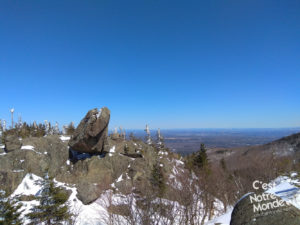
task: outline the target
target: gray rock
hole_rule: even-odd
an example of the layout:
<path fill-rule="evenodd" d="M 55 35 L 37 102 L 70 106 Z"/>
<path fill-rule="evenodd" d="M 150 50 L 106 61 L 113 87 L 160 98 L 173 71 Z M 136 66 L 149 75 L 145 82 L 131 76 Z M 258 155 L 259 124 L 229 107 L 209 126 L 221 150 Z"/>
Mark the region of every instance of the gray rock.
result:
<path fill-rule="evenodd" d="M 10 152 L 21 148 L 22 144 L 17 135 L 7 135 L 5 138 L 5 150 L 8 152 Z"/>
<path fill-rule="evenodd" d="M 264 198 L 267 200 L 263 200 L 259 202 L 252 200 L 251 204 L 250 196 L 254 197 L 254 193 L 245 197 L 238 202 L 234 208 L 233 212 L 232 212 L 230 225 L 296 225 L 300 224 L 300 210 L 293 206 L 288 204 L 280 198 L 276 196 L 273 200 L 270 196 Z M 254 204 L 257 208 L 259 204 L 264 207 L 269 206 L 269 208 L 262 208 L 266 210 L 254 210 Z M 282 201 L 283 205 L 278 207 L 275 207 L 279 205 L 274 202 L 276 201 L 278 202 Z"/>
<path fill-rule="evenodd" d="M 21 182 L 24 176 L 25 176 L 24 172 L 18 172 L 8 171 L 4 171 L 0 170 L 0 189 L 4 190 L 8 193 L 10 194 L 11 193 L 16 189 Z"/>
<path fill-rule="evenodd" d="M 0 155 L 0 189 L 3 189 L 10 193 L 18 186 L 24 177 L 27 173 L 31 173 L 35 174 L 39 176 L 43 176 L 45 171 L 48 171 L 50 176 L 56 177 L 59 173 L 60 175 L 67 165 L 66 162 L 68 159 L 68 148 L 67 144 L 61 141 L 58 136 L 46 136 L 48 137 L 32 138 L 27 138 L 23 140 L 24 145 L 30 145 L 35 148 L 31 150 L 18 149 L 13 151 L 6 154 Z"/>
<path fill-rule="evenodd" d="M 105 145 L 108 133 L 108 126 L 110 118 L 110 113 L 109 108 L 103 107 L 100 111 L 96 108 L 89 111 L 86 115 L 81 121 L 69 142 L 69 147 L 73 150 L 84 153 L 102 153 Z"/>
<path fill-rule="evenodd" d="M 101 192 L 101 191 L 98 187 L 98 186 L 91 183 L 85 182 L 80 182 L 78 186 L 77 184 L 77 189 L 78 193 L 77 195 L 78 199 L 82 201 L 85 204 L 89 204 L 96 200 L 100 196 Z"/>

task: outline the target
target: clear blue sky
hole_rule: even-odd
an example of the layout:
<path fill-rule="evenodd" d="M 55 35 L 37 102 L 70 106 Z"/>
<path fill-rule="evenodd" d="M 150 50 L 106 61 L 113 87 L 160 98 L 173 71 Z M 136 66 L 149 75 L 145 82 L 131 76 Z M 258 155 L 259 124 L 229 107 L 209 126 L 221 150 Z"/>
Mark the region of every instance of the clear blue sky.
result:
<path fill-rule="evenodd" d="M 147 122 L 153 128 L 224 128 L 277 127 L 295 127 L 300 125 L 300 1 L 280 0 L 276 1 L 252 0 L 160 1 L 156 0 L 118 1 L 68 1 L 64 0 L 50 1 L 28 0 L 24 1 L 0 0 L 0 89 L 1 97 L 0 118 L 9 120 L 9 108 L 15 107 L 16 115 L 21 114 L 25 121 L 57 121 L 61 124 L 71 121 L 78 123 L 88 110 L 95 107 L 107 106 L 111 111 L 111 127 L 121 125 L 126 128 L 143 128 Z"/>

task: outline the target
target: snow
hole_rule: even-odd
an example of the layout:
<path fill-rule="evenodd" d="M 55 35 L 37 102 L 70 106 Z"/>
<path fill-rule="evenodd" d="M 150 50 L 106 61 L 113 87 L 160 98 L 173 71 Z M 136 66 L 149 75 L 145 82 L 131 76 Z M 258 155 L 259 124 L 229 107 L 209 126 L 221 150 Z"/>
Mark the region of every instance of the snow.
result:
<path fill-rule="evenodd" d="M 14 170 L 11 172 L 23 172 L 25 170 Z"/>
<path fill-rule="evenodd" d="M 292 179 L 289 177 L 285 176 L 281 176 L 277 178 L 272 182 L 276 185 L 265 192 L 273 194 L 281 198 L 287 202 L 292 204 L 293 205 L 297 208 L 300 209 L 300 188 L 299 188 L 295 185 L 299 185 L 300 181 L 296 179 Z"/>
<path fill-rule="evenodd" d="M 117 182 L 121 182 L 123 180 L 122 176 L 123 176 L 121 173 L 120 177 L 115 181 Z"/>
<path fill-rule="evenodd" d="M 159 151 L 159 155 L 168 155 L 168 152 L 166 151 Z"/>
<path fill-rule="evenodd" d="M 22 194 L 23 195 L 36 195 L 41 188 L 41 186 L 35 182 L 43 180 L 42 179 L 42 178 L 33 174 L 27 174 L 23 179 L 19 186 L 17 188 L 13 193 L 11 196 L 11 197 Z"/>
<path fill-rule="evenodd" d="M 111 203 L 115 205 L 125 204 L 129 204 L 131 198 L 131 194 L 126 195 L 115 193 L 111 190 L 106 191 L 94 202 L 88 205 L 84 205 L 77 197 L 77 190 L 74 185 L 70 185 L 57 181 L 54 179 L 55 185 L 63 187 L 71 191 L 71 194 L 68 200 L 71 212 L 75 215 L 74 217 L 75 221 L 75 225 L 88 225 L 92 224 L 103 225 L 109 224 L 109 214 L 107 210 L 108 207 Z M 27 174 L 21 183 L 12 195 L 11 197 L 19 194 L 28 195 L 36 195 L 41 191 L 41 186 L 35 182 L 43 179 L 33 174 Z M 160 202 L 167 205 L 174 205 L 174 214 L 176 222 L 173 224 L 180 224 L 178 220 L 179 218 L 176 219 L 178 210 L 182 211 L 183 210 L 182 206 L 175 202 L 165 199 L 154 199 L 153 203 L 154 202 Z M 23 205 L 21 210 L 26 210 L 21 214 L 24 215 L 29 212 L 32 207 L 39 204 L 39 202 L 35 200 L 30 201 L 22 201 Z M 130 203 L 133 211 L 137 211 L 135 199 L 131 199 L 134 200 Z M 123 176 L 122 175 L 115 181 L 119 182 L 123 180 Z M 118 219 L 121 219 L 121 225 L 123 220 L 125 225 L 126 224 L 122 216 L 118 216 Z M 28 219 L 24 221 L 24 224 L 29 224 L 30 222 Z M 127 173 L 125 173 L 126 179 L 130 179 Z M 110 186 L 115 187 L 115 183 Z M 226 217 L 223 216 L 219 218 Z"/>
<path fill-rule="evenodd" d="M 61 141 L 69 141 L 70 139 L 70 137 L 61 135 L 60 137 Z"/>
<path fill-rule="evenodd" d="M 100 108 L 97 113 L 96 116 L 98 119 L 101 115 L 102 109 Z"/>
<path fill-rule="evenodd" d="M 14 174 L 15 173 L 23 172 L 25 170 L 13 170 Z"/>
<path fill-rule="evenodd" d="M 176 166 L 177 165 L 185 165 L 183 164 L 185 163 L 180 160 L 175 159 Z"/>
<path fill-rule="evenodd" d="M 230 208 L 226 213 L 220 216 L 215 218 L 216 219 L 211 220 L 204 224 L 207 225 L 216 225 L 214 224 L 223 225 L 228 225 L 230 224 L 231 216 L 233 208 Z"/>
<path fill-rule="evenodd" d="M 26 146 L 22 146 L 21 149 L 24 150 L 34 150 L 34 146 L 28 145 L 24 145 Z"/>
<path fill-rule="evenodd" d="M 5 145 L 0 145 L 0 148 L 4 149 L 5 147 Z"/>
<path fill-rule="evenodd" d="M 70 165 L 70 160 L 67 160 L 66 163 L 68 165 Z"/>
<path fill-rule="evenodd" d="M 43 154 L 39 152 L 35 150 L 34 151 L 34 146 L 29 145 L 25 145 L 20 148 L 23 150 L 29 150 L 33 151 L 38 154 Z"/>
<path fill-rule="evenodd" d="M 94 203 L 85 206 L 77 197 L 77 190 L 75 186 L 67 184 L 54 180 L 55 184 L 65 188 L 71 192 L 68 202 L 70 206 L 70 210 L 74 213 L 76 218 L 75 225 L 85 225 L 94 224 L 103 225 L 108 224 L 109 215 L 107 209 L 110 203 L 117 205 L 120 204 L 128 204 L 130 194 L 126 196 L 121 194 L 115 193 L 111 190 L 105 191 Z M 300 192 L 296 185 L 300 183 L 297 179 L 281 176 L 271 182 L 274 186 L 265 192 L 274 194 L 280 197 L 294 205 L 300 209 Z M 42 178 L 33 174 L 27 174 L 24 178 L 21 183 L 13 193 L 11 197 L 21 194 L 24 195 L 36 195 L 41 191 L 41 186 L 35 182 L 42 180 Z M 205 225 L 213 225 L 217 224 L 224 225 L 229 225 L 233 208 L 234 207 L 229 207 L 227 211 L 222 215 L 219 214 L 223 209 L 222 203 L 216 199 L 215 204 L 217 214 L 216 217 L 209 221 L 206 221 Z M 154 199 L 154 202 L 161 202 L 167 205 L 169 204 L 174 206 L 174 212 L 175 220 L 174 224 L 180 224 L 176 218 L 178 212 L 179 212 L 185 209 L 176 202 L 165 199 Z M 28 213 L 33 206 L 39 203 L 35 200 L 30 201 L 22 201 L 23 205 L 21 209 L 25 211 L 21 214 L 24 215 Z M 179 187 L 180 186 L 176 180 L 176 174 L 181 172 L 181 166 L 176 166 L 174 165 L 172 169 L 172 177 Z M 127 173 L 126 173 L 119 176 L 114 183 L 110 184 L 112 188 L 116 188 L 115 183 L 123 181 L 123 179 L 130 179 Z M 133 212 L 136 210 L 136 203 L 133 198 L 132 205 Z M 201 210 L 196 218 L 201 218 Z M 27 219 L 24 223 L 25 224 L 31 223 Z M 176 164 L 182 164 L 178 159 Z M 198 206 L 202 207 L 202 203 L 200 201 Z M 124 219 L 121 215 L 119 219 L 123 220 Z"/>
<path fill-rule="evenodd" d="M 293 177 L 297 176 L 298 174 L 296 172 L 292 172 L 290 176 Z"/>
<path fill-rule="evenodd" d="M 109 152 L 111 153 L 115 153 L 115 146 L 113 146 L 110 150 Z"/>

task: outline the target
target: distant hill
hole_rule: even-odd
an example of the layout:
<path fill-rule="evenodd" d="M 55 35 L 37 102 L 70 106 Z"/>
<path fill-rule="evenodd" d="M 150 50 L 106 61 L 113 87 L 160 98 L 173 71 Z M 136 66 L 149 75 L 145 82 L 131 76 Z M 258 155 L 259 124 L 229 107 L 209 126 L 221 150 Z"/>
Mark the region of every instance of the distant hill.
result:
<path fill-rule="evenodd" d="M 247 146 L 227 148 L 212 148 L 208 151 L 209 157 L 212 161 L 217 161 L 222 158 L 233 157 L 245 156 L 256 155 L 273 155 L 277 157 L 284 156 L 292 157 L 295 159 L 300 159 L 300 133 L 296 133 L 288 136 L 277 139 L 265 144 L 251 146 Z"/>

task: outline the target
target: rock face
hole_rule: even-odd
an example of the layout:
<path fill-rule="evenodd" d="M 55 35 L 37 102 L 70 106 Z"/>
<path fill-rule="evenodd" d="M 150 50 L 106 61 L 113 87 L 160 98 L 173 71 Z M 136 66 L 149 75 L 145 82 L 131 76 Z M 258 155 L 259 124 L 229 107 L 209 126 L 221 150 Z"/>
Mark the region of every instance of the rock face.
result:
<path fill-rule="evenodd" d="M 22 144 L 17 135 L 8 135 L 5 139 L 5 150 L 8 152 L 16 150 L 21 148 Z"/>
<path fill-rule="evenodd" d="M 23 144 L 28 146 L 32 146 L 32 149 L 17 149 L 6 154 L 0 155 L 0 188 L 10 193 L 19 185 L 24 177 L 28 173 L 32 173 L 39 176 L 43 176 L 46 171 L 48 171 L 50 176 L 56 177 L 58 173 L 59 174 L 63 174 L 67 166 L 66 162 L 68 159 L 68 148 L 67 144 L 61 141 L 58 136 L 52 135 L 51 136 L 43 137 L 38 138 L 36 137 L 27 138 L 22 140 Z"/>
<path fill-rule="evenodd" d="M 75 151 L 85 153 L 94 153 L 99 154 L 103 151 L 106 140 L 108 133 L 108 126 L 110 118 L 110 112 L 108 108 L 105 107 L 99 110 L 95 108 L 95 109 L 90 110 L 82 120 L 76 129 L 73 136 L 69 142 L 70 148 Z"/>
<path fill-rule="evenodd" d="M 276 197 L 273 199 L 264 197 L 267 200 L 263 200 L 259 202 L 252 201 L 252 204 L 250 199 L 250 194 L 248 196 L 239 201 L 234 208 L 233 212 L 232 212 L 230 225 L 271 225 L 269 224 L 276 225 L 284 225 L 282 224 L 295 225 L 300 224 L 300 210 L 293 206 L 294 205 L 289 205 L 280 198 Z M 257 206 L 259 205 L 265 207 L 269 206 L 269 208 L 265 208 L 265 210 L 255 211 L 254 213 L 254 204 L 257 208 Z M 279 202 L 282 201 L 284 205 L 277 207 L 277 203 L 275 201 Z M 252 198 L 255 194 L 251 194 Z M 273 204 L 273 207 L 270 205 Z"/>

